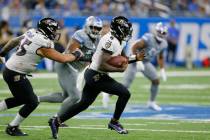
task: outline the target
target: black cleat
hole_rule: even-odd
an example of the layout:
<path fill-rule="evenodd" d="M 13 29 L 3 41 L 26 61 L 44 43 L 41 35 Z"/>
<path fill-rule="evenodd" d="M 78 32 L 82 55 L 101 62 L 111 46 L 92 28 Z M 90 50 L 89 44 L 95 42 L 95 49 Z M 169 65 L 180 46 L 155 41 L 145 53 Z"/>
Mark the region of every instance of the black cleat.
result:
<path fill-rule="evenodd" d="M 27 136 L 29 135 L 23 132 L 19 129 L 19 126 L 12 126 L 8 125 L 6 128 L 5 132 L 9 135 L 14 136 Z"/>
<path fill-rule="evenodd" d="M 59 126 L 58 118 L 57 117 L 54 117 L 50 118 L 50 120 L 48 122 L 51 129 L 52 135 L 53 138 L 56 139 L 58 138 L 58 134 Z"/>
<path fill-rule="evenodd" d="M 108 125 L 108 129 L 114 130 L 120 134 L 128 134 L 128 131 L 125 129 L 123 127 L 118 121 L 116 122 L 114 122 L 110 121 Z"/>

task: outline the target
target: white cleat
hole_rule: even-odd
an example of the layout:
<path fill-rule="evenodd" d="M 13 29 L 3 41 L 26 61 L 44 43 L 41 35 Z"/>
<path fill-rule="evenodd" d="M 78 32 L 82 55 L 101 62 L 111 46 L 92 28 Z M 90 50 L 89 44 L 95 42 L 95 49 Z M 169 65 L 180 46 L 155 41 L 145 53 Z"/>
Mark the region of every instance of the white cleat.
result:
<path fill-rule="evenodd" d="M 147 105 L 148 108 L 153 110 L 156 111 L 162 111 L 162 109 L 159 105 L 155 104 L 157 103 L 153 101 L 149 101 Z"/>

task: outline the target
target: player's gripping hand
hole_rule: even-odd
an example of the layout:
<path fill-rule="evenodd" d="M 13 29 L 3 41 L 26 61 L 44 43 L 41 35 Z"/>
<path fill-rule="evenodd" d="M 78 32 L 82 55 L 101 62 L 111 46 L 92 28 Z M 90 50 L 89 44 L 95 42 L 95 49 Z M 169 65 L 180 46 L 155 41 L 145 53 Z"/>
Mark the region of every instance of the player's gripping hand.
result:
<path fill-rule="evenodd" d="M 143 50 L 137 53 L 136 54 L 136 59 L 137 61 L 141 61 L 144 60 L 145 56 L 145 51 Z"/>
<path fill-rule="evenodd" d="M 0 64 L 4 64 L 5 62 L 5 58 L 4 57 L 0 57 Z"/>
<path fill-rule="evenodd" d="M 85 55 L 83 53 L 80 49 L 77 48 L 74 52 L 71 53 L 76 57 L 76 60 L 78 60 Z"/>
<path fill-rule="evenodd" d="M 164 82 L 167 81 L 167 76 L 164 68 L 161 68 L 160 70 L 160 74 Z"/>

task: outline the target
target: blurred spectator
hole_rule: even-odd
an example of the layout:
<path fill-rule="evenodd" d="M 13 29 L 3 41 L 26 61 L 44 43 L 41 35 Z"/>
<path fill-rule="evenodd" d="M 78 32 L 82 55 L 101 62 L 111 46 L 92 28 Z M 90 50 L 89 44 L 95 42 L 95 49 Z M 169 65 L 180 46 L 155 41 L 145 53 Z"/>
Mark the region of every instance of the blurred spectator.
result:
<path fill-rule="evenodd" d="M 37 3 L 35 7 L 35 12 L 37 12 L 37 15 L 48 16 L 49 14 L 49 13 L 45 5 L 45 0 L 37 0 Z"/>
<path fill-rule="evenodd" d="M 68 29 L 64 27 L 64 20 L 62 19 L 60 20 L 59 21 L 61 28 L 60 33 L 61 35 L 59 41 L 55 44 L 59 44 L 60 48 L 61 49 L 58 49 L 59 52 L 63 52 L 66 47 L 68 42 L 69 42 Z"/>
<path fill-rule="evenodd" d="M 111 14 L 110 11 L 110 7 L 109 6 L 111 2 L 109 1 L 111 0 L 104 0 L 103 2 L 99 4 L 99 8 L 97 12 L 99 15 L 105 15 L 106 16 Z"/>
<path fill-rule="evenodd" d="M 25 33 L 28 29 L 32 28 L 32 20 L 28 19 L 24 21 L 23 20 L 22 26 L 18 32 L 17 31 L 17 36 L 19 36 Z"/>
<path fill-rule="evenodd" d="M 23 15 L 26 14 L 26 10 L 24 6 L 22 4 L 20 0 L 13 0 L 13 1 L 9 3 L 10 4 L 4 6 L 2 10 L 1 17 L 2 15 L 2 19 L 7 20 L 9 20 L 10 16 L 17 16 L 21 14 Z"/>
<path fill-rule="evenodd" d="M 173 19 L 172 19 L 169 24 L 168 29 L 168 34 L 167 38 L 168 44 L 167 53 L 167 57 L 166 61 L 167 61 L 169 65 L 174 65 L 175 63 L 175 59 L 177 47 L 177 45 L 179 37 L 179 30 L 176 24 L 176 21 Z"/>
<path fill-rule="evenodd" d="M 81 15 L 80 11 L 79 6 L 76 0 L 72 0 L 72 1 L 68 3 L 68 1 L 64 6 L 66 10 L 65 10 L 64 14 L 65 18 L 67 16 L 77 15 L 77 16 Z"/>
<path fill-rule="evenodd" d="M 94 15 L 104 15 L 113 16 L 120 15 L 140 17 L 153 16 L 164 17 L 168 17 L 169 15 L 174 16 L 199 16 L 197 17 L 204 16 L 210 16 L 210 4 L 209 0 L 172 0 L 174 1 L 166 0 L 0 0 L 0 10 L 2 18 L 8 20 L 11 15 L 21 15 L 22 18 L 27 17 L 28 14 L 32 14 L 38 16 L 45 16 L 54 15 L 54 14 L 63 16 Z"/>
<path fill-rule="evenodd" d="M 124 0 L 115 0 L 111 2 L 110 7 L 111 12 L 112 10 L 112 15 L 116 16 L 119 15 L 126 16 L 126 12 L 124 12 L 128 10 L 127 8 L 126 10 L 125 4 L 126 6 L 126 1 Z"/>
<path fill-rule="evenodd" d="M 0 22 L 0 48 L 2 48 L 13 36 L 12 37 L 13 34 L 9 27 L 9 23 L 8 22 L 3 20 L 3 21 Z"/>
<path fill-rule="evenodd" d="M 0 49 L 11 39 L 13 34 L 9 27 L 9 26 L 8 22 L 3 20 L 3 21 L 0 22 Z M 0 65 L 0 71 L 2 69 L 2 65 Z M 8 56 L 8 54 L 6 57 L 7 60 Z"/>
<path fill-rule="evenodd" d="M 189 3 L 188 8 L 189 12 L 193 15 L 198 15 L 199 11 L 199 5 L 197 1 L 198 0 L 193 0 Z"/>
<path fill-rule="evenodd" d="M 84 9 L 82 11 L 83 14 L 86 15 L 93 15 L 91 14 L 96 13 L 97 9 L 96 2 L 95 4 L 94 0 L 85 0 Z"/>
<path fill-rule="evenodd" d="M 110 28 L 110 25 L 108 21 L 103 21 L 103 27 L 101 32 L 101 36 L 102 36 L 109 32 Z"/>

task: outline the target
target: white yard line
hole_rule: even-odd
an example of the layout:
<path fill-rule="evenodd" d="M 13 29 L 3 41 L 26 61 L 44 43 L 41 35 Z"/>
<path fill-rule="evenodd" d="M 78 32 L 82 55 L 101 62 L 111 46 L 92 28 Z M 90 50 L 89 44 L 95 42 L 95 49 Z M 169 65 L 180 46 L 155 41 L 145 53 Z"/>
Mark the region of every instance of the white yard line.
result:
<path fill-rule="evenodd" d="M 140 131 L 156 132 L 165 132 L 180 133 L 195 133 L 210 134 L 210 131 L 204 131 L 188 130 L 173 130 L 157 129 L 142 129 L 134 128 L 136 129 L 131 128 L 127 130 Z M 77 126 L 74 126 L 70 127 L 65 127 L 60 129 L 78 129 L 93 130 L 108 130 L 107 128 L 103 127 L 85 127 Z M 49 128 L 49 126 L 21 126 L 21 128 L 29 130 L 37 130 Z M 5 125 L 0 125 L 1 126 L 7 126 Z M 5 130 L 0 130 L 0 131 L 4 131 Z"/>
<path fill-rule="evenodd" d="M 169 90 L 173 89 L 180 90 L 197 90 L 210 89 L 210 84 L 190 84 L 180 83 L 178 84 L 170 84 L 160 85 L 160 89 Z M 37 88 L 39 89 L 34 89 L 35 93 L 48 93 L 53 92 L 52 89 L 46 88 Z M 150 88 L 150 85 L 146 84 L 139 84 L 139 88 L 148 89 Z M 0 89 L 0 94 L 5 94 L 10 93 L 9 89 Z"/>
<path fill-rule="evenodd" d="M 195 77 L 206 76 L 210 76 L 210 71 L 201 71 L 203 70 L 195 71 L 189 71 L 186 70 L 182 71 L 169 71 L 165 72 L 167 73 L 167 76 L 172 77 L 190 77 L 188 76 L 192 77 L 191 76 Z M 44 79 L 46 78 L 49 79 L 47 78 L 52 79 L 57 78 L 57 74 L 55 73 L 36 73 L 32 74 L 33 76 L 33 78 L 38 79 Z M 113 77 L 121 77 L 125 74 L 123 73 L 111 73 L 110 75 Z M 136 76 L 139 77 L 143 77 L 143 76 L 139 71 Z M 2 79 L 2 73 L 0 76 L 0 79 Z"/>

